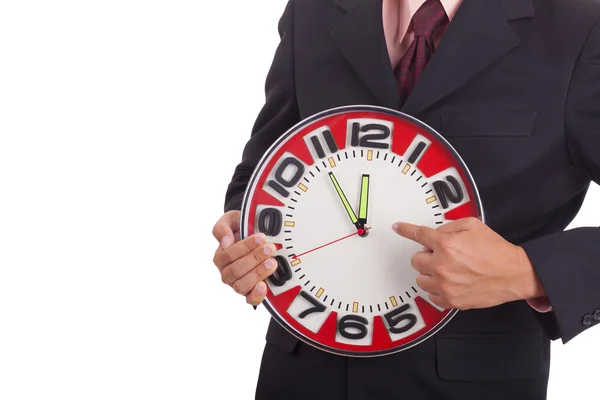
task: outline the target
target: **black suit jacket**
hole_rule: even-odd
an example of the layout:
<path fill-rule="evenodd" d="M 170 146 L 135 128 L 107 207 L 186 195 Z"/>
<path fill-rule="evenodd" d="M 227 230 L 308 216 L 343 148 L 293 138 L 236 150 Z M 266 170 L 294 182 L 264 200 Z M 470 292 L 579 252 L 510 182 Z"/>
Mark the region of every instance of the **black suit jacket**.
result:
<path fill-rule="evenodd" d="M 600 25 L 600 3 L 592 0 L 465 0 L 413 92 L 401 102 L 385 45 L 382 26 L 381 0 L 290 0 L 279 26 L 281 40 L 266 82 L 266 100 L 227 192 L 225 210 L 239 209 L 251 172 L 266 149 L 292 125 L 319 111 L 343 105 L 370 104 L 396 109 L 422 120 L 444 135 L 462 156 L 473 175 L 480 192 L 488 225 L 509 241 L 524 247 L 541 279 L 554 311 L 545 315 L 535 312 L 522 300 L 487 309 L 463 311 L 430 340 L 407 351 L 377 359 L 351 359 L 332 355 L 307 347 L 271 321 L 257 393 L 258 398 L 445 399 L 544 399 L 549 371 L 549 340 L 561 338 L 564 343 L 599 322 L 600 310 L 600 227 L 564 230 L 578 212 L 591 181 L 600 182 Z"/>

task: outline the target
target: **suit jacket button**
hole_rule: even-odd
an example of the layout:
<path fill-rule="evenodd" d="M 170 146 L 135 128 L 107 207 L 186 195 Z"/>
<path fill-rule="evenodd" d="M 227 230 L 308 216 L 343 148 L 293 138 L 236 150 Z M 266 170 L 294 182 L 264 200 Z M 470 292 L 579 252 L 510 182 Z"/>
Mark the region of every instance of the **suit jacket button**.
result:
<path fill-rule="evenodd" d="M 582 324 L 585 326 L 590 326 L 592 323 L 592 319 L 593 321 L 592 315 L 588 314 L 585 314 L 583 318 Z"/>
<path fill-rule="evenodd" d="M 596 309 L 593 315 L 593 319 L 597 321 L 600 321 L 600 309 Z"/>

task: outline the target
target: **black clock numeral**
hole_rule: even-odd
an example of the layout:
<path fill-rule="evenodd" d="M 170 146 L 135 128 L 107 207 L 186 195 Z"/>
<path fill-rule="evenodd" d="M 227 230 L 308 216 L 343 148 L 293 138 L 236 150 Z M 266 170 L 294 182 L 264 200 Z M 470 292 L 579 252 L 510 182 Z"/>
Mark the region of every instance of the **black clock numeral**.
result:
<path fill-rule="evenodd" d="M 300 294 L 302 297 L 313 305 L 313 307 L 309 308 L 301 313 L 299 314 L 299 318 L 302 319 L 313 313 L 319 312 L 323 312 L 328 308 L 309 294 L 304 291 L 301 291 Z"/>
<path fill-rule="evenodd" d="M 353 340 L 357 340 L 362 339 L 366 337 L 368 333 L 368 320 L 364 317 L 356 315 L 346 315 L 340 319 L 338 323 L 338 331 L 340 335 L 347 339 Z"/>
<path fill-rule="evenodd" d="M 278 193 L 282 196 L 287 198 L 290 194 L 289 191 L 284 188 L 281 184 L 274 180 L 270 180 L 269 182 L 268 180 L 268 186 L 275 190 Z"/>
<path fill-rule="evenodd" d="M 408 163 L 413 164 L 414 164 L 424 151 L 428 145 L 424 142 L 419 142 L 410 156 L 407 161 Z"/>
<path fill-rule="evenodd" d="M 268 236 L 276 236 L 280 234 L 282 227 L 283 219 L 281 211 L 277 209 L 273 208 L 264 208 L 259 214 L 257 222 L 257 227 L 259 232 L 263 233 Z"/>
<path fill-rule="evenodd" d="M 297 159 L 293 157 L 288 157 L 281 162 L 275 172 L 275 179 L 269 180 L 268 186 L 284 197 L 289 197 L 290 193 L 286 188 L 290 188 L 296 185 L 304 175 L 305 169 L 304 165 Z M 290 173 L 291 169 L 295 169 L 290 179 L 286 179 L 284 175 Z"/>
<path fill-rule="evenodd" d="M 464 193 L 458 179 L 450 175 L 445 178 L 448 182 L 441 180 L 437 181 L 433 183 L 433 187 L 437 194 L 440 202 L 443 208 L 445 209 L 449 208 L 449 202 L 456 204 L 460 203 L 464 198 Z M 452 189 L 450 186 L 451 183 Z"/>
<path fill-rule="evenodd" d="M 404 313 L 410 309 L 410 304 L 405 304 L 400 307 L 384 315 L 384 317 L 389 327 L 389 331 L 395 334 L 400 334 L 408 331 L 414 327 L 418 321 L 416 315 L 409 313 Z"/>
<path fill-rule="evenodd" d="M 316 153 L 319 158 L 326 158 L 327 154 L 336 153 L 338 149 L 337 145 L 330 130 L 328 129 L 322 132 L 322 133 L 326 146 L 328 147 L 329 153 L 326 153 L 322 143 L 318 135 L 315 135 L 310 138 L 311 143 Z"/>
<path fill-rule="evenodd" d="M 383 149 L 389 149 L 390 145 L 387 143 L 379 141 L 385 140 L 390 137 L 391 131 L 389 127 L 381 124 L 366 124 L 361 127 L 360 123 L 356 122 L 352 124 L 351 146 L 356 147 L 360 146 L 361 147 Z M 368 133 L 371 131 L 378 131 L 378 133 Z M 367 133 L 367 134 L 361 136 L 360 133 Z"/>
<path fill-rule="evenodd" d="M 274 257 L 278 264 L 276 271 L 268 278 L 270 282 L 274 285 L 278 287 L 284 286 L 292 277 L 292 272 L 290 266 L 285 257 L 281 256 Z"/>

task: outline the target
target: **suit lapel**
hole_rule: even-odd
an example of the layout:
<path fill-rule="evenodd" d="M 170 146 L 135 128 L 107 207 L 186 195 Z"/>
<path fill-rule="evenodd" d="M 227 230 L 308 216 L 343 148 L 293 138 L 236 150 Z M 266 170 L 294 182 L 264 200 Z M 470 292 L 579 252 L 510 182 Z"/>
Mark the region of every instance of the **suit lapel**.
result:
<path fill-rule="evenodd" d="M 465 0 L 450 24 L 438 48 L 403 107 L 402 111 L 412 115 L 416 115 L 459 88 L 476 75 L 512 49 L 518 46 L 520 42 L 508 21 L 533 16 L 533 5 L 532 0 Z"/>
<path fill-rule="evenodd" d="M 337 0 L 336 4 L 346 12 L 331 32 L 334 41 L 356 73 L 373 94 L 381 106 L 397 109 L 399 104 L 399 93 L 387 51 L 382 24 L 382 7 L 381 0 Z"/>

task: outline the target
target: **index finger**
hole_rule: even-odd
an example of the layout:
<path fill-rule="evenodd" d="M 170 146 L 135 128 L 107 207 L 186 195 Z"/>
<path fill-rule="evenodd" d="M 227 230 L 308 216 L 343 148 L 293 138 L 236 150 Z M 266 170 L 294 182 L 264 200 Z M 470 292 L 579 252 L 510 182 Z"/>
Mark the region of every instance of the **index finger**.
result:
<path fill-rule="evenodd" d="M 437 244 L 442 233 L 428 227 L 401 222 L 393 224 L 394 231 L 400 235 L 408 239 L 416 242 L 430 249 L 434 250 L 438 247 Z"/>

